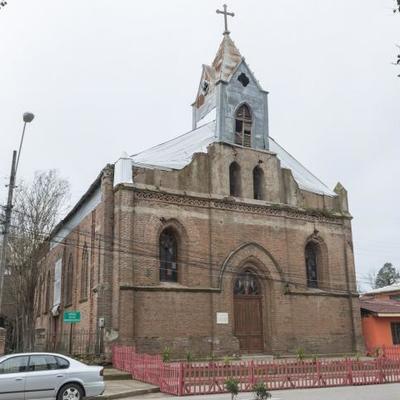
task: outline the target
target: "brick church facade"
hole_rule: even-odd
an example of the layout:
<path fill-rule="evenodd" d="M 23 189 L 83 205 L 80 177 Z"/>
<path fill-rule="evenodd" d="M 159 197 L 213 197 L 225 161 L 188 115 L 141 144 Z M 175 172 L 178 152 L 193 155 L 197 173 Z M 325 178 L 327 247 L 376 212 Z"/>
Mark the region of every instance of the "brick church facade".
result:
<path fill-rule="evenodd" d="M 201 81 L 193 108 L 193 126 L 191 131 L 172 140 L 133 156 L 124 155 L 115 163 L 106 166 L 76 206 L 56 228 L 50 237 L 42 261 L 42 273 L 37 300 L 37 346 L 56 347 L 70 326 L 63 322 L 63 312 L 74 310 L 81 311 L 81 322 L 72 327 L 72 331 L 85 330 L 90 337 L 97 337 L 100 325 L 104 332 L 105 346 L 115 343 L 135 344 L 140 352 L 157 353 L 170 346 L 173 355 L 180 356 L 189 351 L 194 355 L 248 353 L 287 354 L 301 348 L 310 353 L 339 353 L 356 351 L 362 348 L 359 303 L 356 289 L 351 224 L 346 191 L 339 183 L 333 192 L 313 175 L 268 135 L 268 93 L 262 89 L 226 31 L 213 63 L 203 67 Z"/>

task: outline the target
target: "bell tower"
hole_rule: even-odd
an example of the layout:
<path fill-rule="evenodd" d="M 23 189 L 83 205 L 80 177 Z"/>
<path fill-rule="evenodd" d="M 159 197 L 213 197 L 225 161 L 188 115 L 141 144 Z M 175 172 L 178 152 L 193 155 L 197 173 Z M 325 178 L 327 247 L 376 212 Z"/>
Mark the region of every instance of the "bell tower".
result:
<path fill-rule="evenodd" d="M 214 118 L 216 122 L 216 136 L 220 141 L 258 149 L 269 149 L 268 106 L 268 92 L 262 88 L 232 40 L 228 29 L 227 20 L 228 15 L 234 17 L 234 13 L 227 13 L 226 5 L 223 12 L 217 9 L 217 13 L 224 15 L 225 27 L 222 40 L 214 60 L 211 65 L 204 65 L 196 99 L 193 105 L 193 130 Z"/>

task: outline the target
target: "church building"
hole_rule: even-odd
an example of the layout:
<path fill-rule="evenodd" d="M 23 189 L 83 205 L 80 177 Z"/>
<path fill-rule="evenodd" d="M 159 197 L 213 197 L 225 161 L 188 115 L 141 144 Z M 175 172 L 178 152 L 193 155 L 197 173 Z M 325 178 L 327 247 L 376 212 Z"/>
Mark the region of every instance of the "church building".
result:
<path fill-rule="evenodd" d="M 360 311 L 356 285 L 351 223 L 346 190 L 339 182 L 332 191 L 270 136 L 268 118 L 268 92 L 260 85 L 233 41 L 225 24 L 225 31 L 215 58 L 210 65 L 203 65 L 199 87 L 192 106 L 193 124 L 191 131 L 138 154 L 123 154 L 119 160 L 106 166 L 73 209 L 51 234 L 42 261 L 42 272 L 37 299 L 37 346 L 54 350 L 66 345 L 72 331 L 72 349 L 83 341 L 78 332 L 85 332 L 85 345 L 89 349 L 102 333 L 101 345 L 105 347 L 118 343 L 135 345 L 138 352 L 159 353 L 169 346 L 173 357 L 180 357 L 189 352 L 195 356 L 235 354 L 290 354 L 301 348 L 307 353 L 348 353 L 362 349 Z M 71 326 L 63 318 L 66 311 L 80 311 L 80 322 Z"/>

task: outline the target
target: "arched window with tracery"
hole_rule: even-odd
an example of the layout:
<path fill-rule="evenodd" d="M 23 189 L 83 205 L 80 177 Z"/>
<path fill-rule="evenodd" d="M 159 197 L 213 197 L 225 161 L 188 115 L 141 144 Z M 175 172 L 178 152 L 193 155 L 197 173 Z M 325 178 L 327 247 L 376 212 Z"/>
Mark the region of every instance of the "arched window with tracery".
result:
<path fill-rule="evenodd" d="M 82 254 L 82 258 L 81 277 L 81 300 L 83 300 L 87 299 L 88 295 L 88 284 L 89 262 L 89 256 L 88 247 L 86 243 L 85 242 Z"/>
<path fill-rule="evenodd" d="M 178 242 L 177 237 L 175 231 L 171 228 L 167 228 L 162 231 L 159 240 L 160 262 L 160 281 L 173 282 L 178 282 Z"/>
<path fill-rule="evenodd" d="M 320 253 L 318 244 L 314 242 L 310 242 L 306 245 L 305 252 L 306 273 L 307 275 L 307 286 L 311 288 L 318 288 L 319 270 L 319 266 L 318 264 L 320 260 L 319 253 Z"/>
<path fill-rule="evenodd" d="M 256 296 L 261 295 L 261 291 L 258 279 L 252 271 L 247 269 L 240 273 L 239 273 L 236 279 L 234 287 L 234 295 L 239 296 Z"/>
<path fill-rule="evenodd" d="M 251 147 L 251 141 L 252 119 L 251 112 L 249 106 L 243 103 L 236 112 L 235 119 L 235 143 L 242 146 Z"/>
<path fill-rule="evenodd" d="M 258 166 L 256 166 L 253 170 L 253 183 L 254 199 L 260 200 L 264 200 L 265 198 L 265 190 L 264 173 L 262 169 Z"/>
<path fill-rule="evenodd" d="M 236 197 L 240 197 L 241 195 L 241 170 L 239 165 L 237 162 L 233 162 L 230 164 L 229 171 L 229 176 L 230 192 L 230 196 Z"/>
<path fill-rule="evenodd" d="M 68 306 L 72 304 L 73 286 L 73 257 L 70 253 L 67 265 L 65 280 L 65 305 Z"/>

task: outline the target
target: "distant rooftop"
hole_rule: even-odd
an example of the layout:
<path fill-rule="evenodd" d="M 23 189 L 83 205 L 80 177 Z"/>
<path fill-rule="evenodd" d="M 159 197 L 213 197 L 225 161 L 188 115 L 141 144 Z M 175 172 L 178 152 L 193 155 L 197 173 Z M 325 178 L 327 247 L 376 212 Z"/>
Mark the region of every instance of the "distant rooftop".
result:
<path fill-rule="evenodd" d="M 360 301 L 360 308 L 376 314 L 400 314 L 400 302 L 392 300 L 365 299 L 361 298 Z"/>
<path fill-rule="evenodd" d="M 387 293 L 391 292 L 400 291 L 400 282 L 390 285 L 369 291 L 363 294 L 365 295 L 369 295 L 383 293 Z"/>

